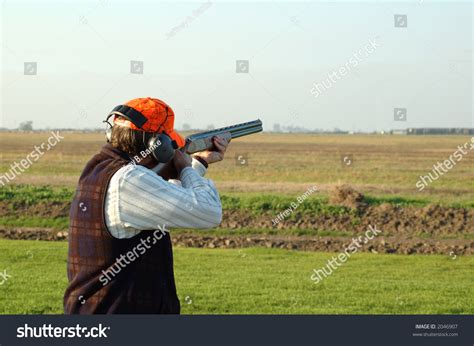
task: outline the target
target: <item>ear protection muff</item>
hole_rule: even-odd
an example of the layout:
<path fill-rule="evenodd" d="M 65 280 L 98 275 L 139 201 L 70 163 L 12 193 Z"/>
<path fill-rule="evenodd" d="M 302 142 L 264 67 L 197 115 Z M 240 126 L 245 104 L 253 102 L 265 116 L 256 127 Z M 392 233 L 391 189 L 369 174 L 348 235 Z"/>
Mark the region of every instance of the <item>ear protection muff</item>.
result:
<path fill-rule="evenodd" d="M 178 147 L 177 143 L 173 140 L 165 133 L 153 134 L 146 144 L 145 141 L 145 132 L 143 132 L 143 141 L 148 150 L 159 163 L 166 163 L 172 160 L 174 156 L 174 152 Z M 103 122 L 106 123 L 106 128 L 105 133 L 107 142 L 111 142 L 112 130 L 114 125 L 109 122 L 110 117 L 115 116 L 121 116 L 125 118 L 141 129 L 148 120 L 143 114 L 128 106 L 124 105 L 119 105 L 114 108 Z"/>
<path fill-rule="evenodd" d="M 113 125 L 108 122 L 109 117 L 107 117 L 107 120 L 102 121 L 105 123 L 106 123 L 105 135 L 106 137 L 107 143 L 110 143 L 112 135 L 112 129 Z"/>
<path fill-rule="evenodd" d="M 173 159 L 175 150 L 179 148 L 176 141 L 172 140 L 166 133 L 161 133 L 151 137 L 148 142 L 148 148 L 151 152 L 153 156 L 158 162 L 163 163 L 167 163 Z"/>

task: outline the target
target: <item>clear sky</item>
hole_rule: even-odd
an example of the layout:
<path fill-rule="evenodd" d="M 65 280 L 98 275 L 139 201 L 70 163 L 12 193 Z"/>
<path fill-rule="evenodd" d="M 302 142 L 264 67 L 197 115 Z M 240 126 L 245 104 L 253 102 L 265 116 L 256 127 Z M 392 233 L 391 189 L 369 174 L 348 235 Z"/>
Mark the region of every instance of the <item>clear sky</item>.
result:
<path fill-rule="evenodd" d="M 202 128 L 211 123 L 218 127 L 259 118 L 263 120 L 265 129 L 270 130 L 274 123 L 320 129 L 373 130 L 413 127 L 473 127 L 473 2 L 435 2 L 427 0 L 386 2 L 382 1 L 244 2 L 207 1 L 189 2 L 151 2 L 102 0 L 88 1 L 24 1 L 2 0 L 2 51 L 1 110 L 0 127 L 16 128 L 23 121 L 32 120 L 35 128 L 56 127 L 96 128 L 114 106 L 133 98 L 149 96 L 163 99 L 175 109 L 178 129 L 185 123 Z M 395 121 L 395 108 L 407 109 L 400 112 L 400 121 Z M 139 63 L 131 67 L 131 60 L 144 63 L 142 72 Z M 248 69 L 245 62 L 237 65 L 236 60 L 248 60 Z"/>

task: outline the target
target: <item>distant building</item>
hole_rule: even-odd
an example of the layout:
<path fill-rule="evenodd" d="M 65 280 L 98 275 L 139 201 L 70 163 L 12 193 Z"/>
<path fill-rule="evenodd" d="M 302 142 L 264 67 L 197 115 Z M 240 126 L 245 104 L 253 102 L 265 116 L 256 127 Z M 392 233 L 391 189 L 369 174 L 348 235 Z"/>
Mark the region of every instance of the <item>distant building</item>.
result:
<path fill-rule="evenodd" d="M 407 135 L 407 130 L 405 129 L 399 129 L 397 130 L 392 130 L 390 133 L 394 135 Z"/>
<path fill-rule="evenodd" d="M 407 129 L 407 134 L 410 135 L 474 135 L 474 128 L 411 128 Z"/>

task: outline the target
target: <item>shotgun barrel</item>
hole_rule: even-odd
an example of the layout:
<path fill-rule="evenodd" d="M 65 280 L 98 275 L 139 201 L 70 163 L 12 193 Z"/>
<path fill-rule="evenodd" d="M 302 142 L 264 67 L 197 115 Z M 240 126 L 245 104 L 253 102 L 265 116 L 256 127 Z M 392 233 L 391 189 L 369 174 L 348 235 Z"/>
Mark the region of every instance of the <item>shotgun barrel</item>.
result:
<path fill-rule="evenodd" d="M 229 126 L 195 134 L 186 137 L 185 141 L 186 141 L 184 149 L 186 153 L 191 154 L 205 150 L 209 150 L 213 148 L 212 138 L 215 136 L 220 136 L 228 139 L 232 139 L 256 133 L 261 132 L 263 129 L 261 120 L 257 118 L 257 120 Z"/>

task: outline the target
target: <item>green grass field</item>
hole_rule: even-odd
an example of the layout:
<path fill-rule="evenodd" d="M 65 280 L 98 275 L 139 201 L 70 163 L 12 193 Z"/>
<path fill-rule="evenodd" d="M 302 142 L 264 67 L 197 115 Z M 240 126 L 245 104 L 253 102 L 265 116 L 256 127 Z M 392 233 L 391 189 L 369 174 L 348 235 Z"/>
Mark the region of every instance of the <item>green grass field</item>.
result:
<path fill-rule="evenodd" d="M 251 248 L 236 250 L 175 248 L 175 269 L 178 292 L 184 314 L 360 314 L 474 314 L 474 258 L 464 256 L 453 259 L 448 256 L 409 256 L 403 255 L 355 254 L 347 262 L 319 284 L 314 284 L 310 278 L 313 269 L 323 267 L 333 254 L 301 252 L 273 249 Z M 66 274 L 67 242 L 17 241 L 0 239 L 0 272 L 11 275 L 0 287 L 0 314 L 47 314 L 62 313 L 62 296 L 67 283 Z"/>

